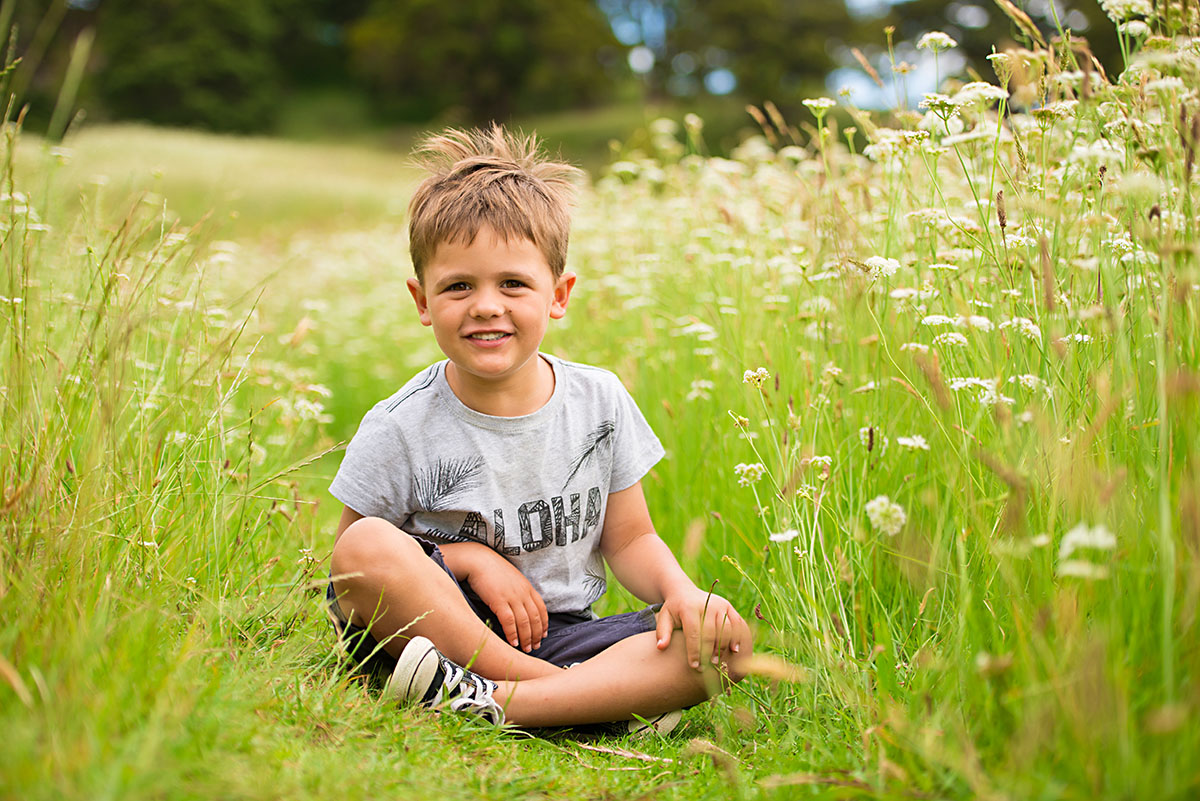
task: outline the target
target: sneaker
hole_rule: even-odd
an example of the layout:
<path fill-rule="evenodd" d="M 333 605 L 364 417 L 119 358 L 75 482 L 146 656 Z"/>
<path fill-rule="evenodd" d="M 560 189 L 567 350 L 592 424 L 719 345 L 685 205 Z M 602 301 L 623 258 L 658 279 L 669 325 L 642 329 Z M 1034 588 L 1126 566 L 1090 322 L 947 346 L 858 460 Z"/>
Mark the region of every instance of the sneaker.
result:
<path fill-rule="evenodd" d="M 682 710 L 677 709 L 654 716 L 639 718 L 609 724 L 611 734 L 642 736 L 650 734 L 665 735 L 674 729 L 682 720 Z"/>
<path fill-rule="evenodd" d="M 468 712 L 479 716 L 493 724 L 501 726 L 504 722 L 504 710 L 491 696 L 497 688 L 496 683 L 458 665 L 439 652 L 430 640 L 419 635 L 411 639 L 400 656 L 384 692 L 398 702 L 411 701 L 431 708 L 446 707 L 455 712 Z"/>
<path fill-rule="evenodd" d="M 645 718 L 590 724 L 580 724 L 566 727 L 545 729 L 546 736 L 558 735 L 592 737 L 597 736 L 620 737 L 624 736 L 645 737 L 653 734 L 665 735 L 671 731 L 681 722 L 683 710 L 675 710 Z"/>

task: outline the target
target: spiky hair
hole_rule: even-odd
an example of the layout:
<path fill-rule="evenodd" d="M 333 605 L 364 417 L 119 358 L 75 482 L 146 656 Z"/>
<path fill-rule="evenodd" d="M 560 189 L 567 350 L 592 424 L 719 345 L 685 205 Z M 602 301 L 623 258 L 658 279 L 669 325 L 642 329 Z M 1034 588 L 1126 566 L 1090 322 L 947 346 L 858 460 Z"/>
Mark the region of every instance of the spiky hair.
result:
<path fill-rule="evenodd" d="M 574 189 L 572 180 L 582 172 L 571 165 L 545 157 L 537 136 L 512 133 L 495 124 L 486 129 L 458 130 L 453 128 L 425 139 L 416 151 L 419 163 L 430 173 L 413 194 L 409 207 L 410 252 L 417 278 L 423 280 L 424 269 L 441 243 L 470 244 L 483 226 L 489 227 L 507 241 L 526 238 L 541 251 L 556 278 L 564 272 Z"/>

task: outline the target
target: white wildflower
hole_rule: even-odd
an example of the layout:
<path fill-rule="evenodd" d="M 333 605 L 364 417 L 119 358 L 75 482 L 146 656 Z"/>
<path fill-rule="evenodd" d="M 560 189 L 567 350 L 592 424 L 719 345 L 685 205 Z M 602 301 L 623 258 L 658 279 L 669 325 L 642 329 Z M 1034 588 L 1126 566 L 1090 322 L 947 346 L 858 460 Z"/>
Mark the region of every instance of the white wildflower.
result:
<path fill-rule="evenodd" d="M 873 256 L 866 259 L 865 263 L 872 279 L 877 280 L 881 278 L 893 276 L 900 269 L 900 264 L 896 259 L 877 256 Z"/>
<path fill-rule="evenodd" d="M 936 115 L 940 117 L 944 118 L 957 112 L 957 106 L 954 100 L 945 94 L 939 93 L 926 93 L 923 99 L 919 102 L 918 107 L 928 109 Z"/>
<path fill-rule="evenodd" d="M 832 457 L 827 455 L 815 455 L 808 458 L 808 464 L 820 467 L 830 468 L 832 464 Z"/>
<path fill-rule="evenodd" d="M 956 323 L 956 319 L 943 314 L 930 314 L 922 318 L 921 324 L 926 326 L 933 327 L 951 326 Z"/>
<path fill-rule="evenodd" d="M 982 406 L 989 407 L 999 404 L 1010 406 L 1015 404 L 1015 399 L 1000 393 L 996 387 L 992 386 L 982 391 L 979 396 L 978 401 Z"/>
<path fill-rule="evenodd" d="M 1118 31 L 1123 34 L 1131 38 L 1142 39 L 1150 35 L 1152 30 L 1148 24 L 1140 20 L 1131 20 L 1118 25 Z"/>
<path fill-rule="evenodd" d="M 1072 333 L 1064 336 L 1055 341 L 1065 344 L 1073 342 L 1085 344 L 1093 341 L 1093 337 L 1091 335 L 1084 333 Z"/>
<path fill-rule="evenodd" d="M 818 98 L 811 98 L 805 99 L 801 102 L 812 111 L 816 116 L 820 117 L 827 111 L 837 105 L 833 99 L 826 97 L 820 97 Z"/>
<path fill-rule="evenodd" d="M 934 337 L 933 342 L 937 345 L 962 347 L 968 345 L 968 340 L 963 334 L 956 332 L 944 332 Z"/>
<path fill-rule="evenodd" d="M 1012 328 L 1026 338 L 1033 341 L 1041 341 L 1041 331 L 1037 324 L 1028 318 L 1020 317 L 1011 317 L 1000 323 L 1000 330 Z"/>
<path fill-rule="evenodd" d="M 943 262 L 938 262 L 929 264 L 929 269 L 939 271 L 956 271 L 960 268 L 955 264 Z"/>
<path fill-rule="evenodd" d="M 1168 76 L 1150 81 L 1146 85 L 1147 92 L 1163 92 L 1171 94 L 1180 94 L 1186 91 L 1186 85 L 1182 79 L 1176 76 Z"/>
<path fill-rule="evenodd" d="M 761 463 L 740 463 L 733 468 L 735 473 L 738 477 L 738 484 L 742 486 L 749 486 L 760 481 L 766 471 L 765 466 Z"/>
<path fill-rule="evenodd" d="M 303 421 L 307 421 L 328 422 L 328 416 L 324 414 L 324 405 L 318 401 L 315 401 L 304 398 L 299 398 L 294 403 L 293 408 L 297 417 Z"/>
<path fill-rule="evenodd" d="M 979 315 L 959 316 L 956 320 L 956 325 L 969 327 L 984 331 L 991 331 L 994 327 L 993 323 L 989 318 Z"/>
<path fill-rule="evenodd" d="M 922 343 L 912 342 L 907 342 L 900 346 L 900 351 L 909 351 L 918 353 L 927 354 L 930 349 L 928 345 Z"/>
<path fill-rule="evenodd" d="M 709 399 L 710 393 L 714 388 L 713 382 L 705 379 L 698 379 L 691 382 L 690 390 L 686 398 L 689 401 L 700 399 Z"/>
<path fill-rule="evenodd" d="M 821 295 L 817 295 L 805 300 L 800 307 L 802 311 L 815 314 L 822 314 L 831 312 L 836 308 L 833 302 L 827 297 Z"/>
<path fill-rule="evenodd" d="M 792 541 L 799 536 L 799 531 L 795 529 L 787 529 L 783 531 L 769 534 L 769 540 L 772 542 L 776 542 L 780 543 Z"/>
<path fill-rule="evenodd" d="M 682 326 L 673 332 L 673 336 L 690 336 L 702 342 L 714 341 L 717 337 L 717 333 L 713 327 L 701 321 L 688 318 Z"/>
<path fill-rule="evenodd" d="M 759 367 L 754 370 L 746 370 L 743 375 L 743 383 L 750 384 L 756 387 L 761 387 L 763 383 L 770 378 L 770 372 L 764 367 Z"/>
<path fill-rule="evenodd" d="M 1003 89 L 987 82 L 976 81 L 967 83 L 961 87 L 954 97 L 955 102 L 961 105 L 980 103 L 991 103 L 1007 99 L 1008 93 Z"/>
<path fill-rule="evenodd" d="M 898 436 L 897 441 L 898 445 L 909 450 L 929 450 L 929 446 L 925 438 L 921 435 L 914 435 L 912 436 Z"/>
<path fill-rule="evenodd" d="M 1078 550 L 1082 548 L 1111 551 L 1116 548 L 1117 543 L 1115 535 L 1101 524 L 1090 528 L 1086 523 L 1080 522 L 1065 534 L 1060 544 L 1060 548 L 1058 557 L 1060 561 L 1067 559 Z"/>
<path fill-rule="evenodd" d="M 907 519 L 904 509 L 899 505 L 891 501 L 887 495 L 880 495 L 866 503 L 865 510 L 871 525 L 875 530 L 889 536 L 894 536 L 899 533 L 905 524 Z"/>
<path fill-rule="evenodd" d="M 994 380 L 978 378 L 979 377 L 951 377 L 948 382 L 949 386 L 952 391 L 960 391 L 970 388 L 975 388 L 983 390 L 993 389 L 996 386 Z"/>
<path fill-rule="evenodd" d="M 1100 4 L 1105 12 L 1114 23 L 1119 23 L 1137 16 L 1148 17 L 1153 14 L 1153 8 L 1150 0 L 1100 0 Z"/>
<path fill-rule="evenodd" d="M 916 45 L 919 50 L 930 49 L 935 51 L 946 50 L 953 48 L 957 46 L 957 41 L 944 32 L 935 30 L 927 32 L 921 36 Z"/>
<path fill-rule="evenodd" d="M 1047 383 L 1041 377 L 1031 374 L 1021 374 L 1008 378 L 1009 383 L 1018 383 L 1024 388 L 1031 391 L 1042 391 L 1049 392 Z"/>

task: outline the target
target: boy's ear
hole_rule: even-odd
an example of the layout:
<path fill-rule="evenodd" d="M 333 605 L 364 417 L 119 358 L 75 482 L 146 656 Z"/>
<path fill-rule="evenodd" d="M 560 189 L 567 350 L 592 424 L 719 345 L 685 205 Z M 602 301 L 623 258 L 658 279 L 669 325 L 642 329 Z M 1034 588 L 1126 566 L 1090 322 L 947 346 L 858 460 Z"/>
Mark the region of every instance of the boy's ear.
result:
<path fill-rule="evenodd" d="M 565 316 L 569 298 L 577 277 L 574 272 L 564 272 L 555 284 L 553 300 L 550 311 L 550 318 L 555 319 L 560 319 Z"/>
<path fill-rule="evenodd" d="M 429 312 L 426 294 L 419 280 L 414 277 L 410 277 L 406 283 L 418 311 L 421 323 L 426 326 L 430 326 L 432 322 Z"/>

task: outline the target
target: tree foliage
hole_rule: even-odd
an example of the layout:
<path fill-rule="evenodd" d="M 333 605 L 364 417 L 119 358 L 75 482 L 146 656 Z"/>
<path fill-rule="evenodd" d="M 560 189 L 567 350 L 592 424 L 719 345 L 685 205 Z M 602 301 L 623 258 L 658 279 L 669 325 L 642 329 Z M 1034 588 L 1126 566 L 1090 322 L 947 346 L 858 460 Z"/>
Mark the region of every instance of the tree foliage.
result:
<path fill-rule="evenodd" d="M 601 64 L 604 57 L 614 60 L 618 46 L 605 17 L 591 0 L 411 0 L 403 3 L 375 0 L 367 12 L 350 27 L 348 40 L 355 68 L 370 84 L 392 115 L 422 121 L 448 112 L 472 123 L 505 118 L 515 111 L 542 110 L 586 105 L 601 99 L 612 85 Z"/>
<path fill-rule="evenodd" d="M 97 9 L 98 42 L 102 56 L 96 90 L 113 115 L 175 125 L 201 125 L 219 130 L 253 131 L 262 129 L 271 123 L 280 96 L 282 73 L 272 53 L 280 28 L 275 0 L 106 0 Z"/>
<path fill-rule="evenodd" d="M 737 78 L 737 94 L 748 102 L 757 103 L 769 100 L 786 107 L 796 107 L 803 97 L 822 90 L 824 78 L 833 65 L 831 44 L 852 40 L 856 34 L 854 22 L 843 3 L 796 3 L 789 0 L 680 0 L 676 21 L 668 40 L 674 50 L 703 56 L 714 50 L 722 54 L 726 66 Z"/>

